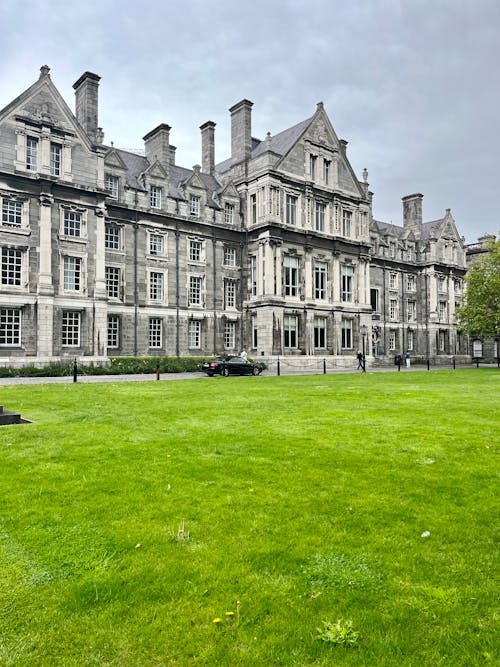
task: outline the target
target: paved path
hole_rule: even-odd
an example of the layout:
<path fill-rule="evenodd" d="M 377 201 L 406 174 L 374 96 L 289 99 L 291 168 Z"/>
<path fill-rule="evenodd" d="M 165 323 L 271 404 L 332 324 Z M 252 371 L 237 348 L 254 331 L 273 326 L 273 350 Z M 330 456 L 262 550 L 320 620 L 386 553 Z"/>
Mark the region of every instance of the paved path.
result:
<path fill-rule="evenodd" d="M 78 383 L 99 383 L 156 381 L 156 373 L 151 374 L 117 375 L 78 375 Z M 0 378 L 0 386 L 23 384 L 73 384 L 73 375 L 62 377 L 32 377 Z M 160 373 L 160 381 L 185 380 L 196 380 L 217 381 L 218 377 L 210 378 L 205 374 L 200 372 L 193 372 L 189 373 Z M 322 371 L 306 371 L 281 367 L 281 376 L 316 375 L 323 375 Z M 367 367 L 367 373 L 398 372 L 396 366 Z M 336 368 L 327 370 L 327 375 L 342 374 L 353 374 L 362 372 L 351 368 Z M 405 373 L 426 370 L 426 366 L 414 365 L 409 369 L 402 365 L 400 373 Z M 452 370 L 453 366 L 431 366 L 430 371 Z M 277 376 L 276 367 L 263 372 L 262 377 Z M 457 370 L 473 370 L 477 367 L 472 364 L 464 366 L 457 366 Z M 497 368 L 497 364 L 481 364 L 479 368 Z"/>

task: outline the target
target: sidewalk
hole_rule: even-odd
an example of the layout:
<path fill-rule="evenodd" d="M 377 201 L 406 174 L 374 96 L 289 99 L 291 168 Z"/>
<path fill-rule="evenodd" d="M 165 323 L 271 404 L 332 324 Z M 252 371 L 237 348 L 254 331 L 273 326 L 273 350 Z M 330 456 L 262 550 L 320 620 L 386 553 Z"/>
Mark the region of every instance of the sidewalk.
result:
<path fill-rule="evenodd" d="M 156 381 L 156 373 L 151 374 L 111 375 L 78 375 L 77 382 L 81 384 L 90 383 L 142 382 L 151 381 Z M 46 384 L 73 384 L 73 375 L 61 377 L 32 377 L 0 378 L 0 387 L 5 386 L 23 384 L 33 385 Z M 160 381 L 204 379 L 214 381 L 219 377 L 210 378 L 203 372 L 192 372 L 188 373 L 160 373 Z M 291 369 L 280 367 L 280 376 L 323 375 L 322 370 Z M 372 367 L 367 366 L 366 373 L 399 373 L 396 366 L 390 365 L 386 366 Z M 341 368 L 327 369 L 326 375 L 349 374 L 358 374 L 362 372 L 353 368 Z M 400 373 L 428 371 L 425 365 L 413 365 L 408 369 L 402 365 Z M 277 377 L 277 370 L 275 366 L 264 371 L 260 377 Z M 444 365 L 442 366 L 431 366 L 430 372 L 454 370 L 452 365 Z M 475 363 L 464 366 L 457 366 L 455 370 L 472 370 L 476 369 Z M 497 368 L 497 364 L 482 364 L 478 368 Z"/>

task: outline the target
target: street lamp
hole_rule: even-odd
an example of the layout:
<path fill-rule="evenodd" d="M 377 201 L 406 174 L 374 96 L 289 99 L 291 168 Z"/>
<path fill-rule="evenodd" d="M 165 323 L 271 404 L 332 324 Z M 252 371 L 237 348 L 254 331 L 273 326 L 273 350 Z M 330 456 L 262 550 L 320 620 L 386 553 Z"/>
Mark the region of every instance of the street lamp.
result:
<path fill-rule="evenodd" d="M 365 350 L 365 338 L 367 334 L 367 326 L 363 324 L 360 328 L 360 331 L 362 339 L 362 372 L 366 372 Z"/>

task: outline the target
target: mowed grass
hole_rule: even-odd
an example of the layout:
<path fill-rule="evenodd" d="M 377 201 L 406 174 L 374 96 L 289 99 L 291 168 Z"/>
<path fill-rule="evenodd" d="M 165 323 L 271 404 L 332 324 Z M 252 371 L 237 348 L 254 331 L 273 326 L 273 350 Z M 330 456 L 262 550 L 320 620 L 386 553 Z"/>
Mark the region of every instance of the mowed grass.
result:
<path fill-rule="evenodd" d="M 0 428 L 0 664 L 4 666 L 257 666 L 261 665 L 464 666 L 499 664 L 497 586 L 499 403 L 500 373 L 495 369 L 330 376 L 234 378 L 138 383 L 14 386 L 0 388 L 0 402 L 34 423 Z M 317 628 L 336 620 L 350 621 L 360 637 L 353 648 L 320 641 Z"/>

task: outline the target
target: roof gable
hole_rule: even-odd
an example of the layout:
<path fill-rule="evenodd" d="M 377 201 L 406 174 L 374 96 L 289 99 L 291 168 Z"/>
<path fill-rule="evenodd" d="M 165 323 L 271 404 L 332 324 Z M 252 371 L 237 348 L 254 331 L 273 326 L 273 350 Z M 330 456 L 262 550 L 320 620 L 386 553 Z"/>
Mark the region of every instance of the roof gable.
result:
<path fill-rule="evenodd" d="M 121 169 L 126 170 L 127 168 L 117 150 L 112 147 L 105 156 L 105 166 L 108 167 Z"/>

